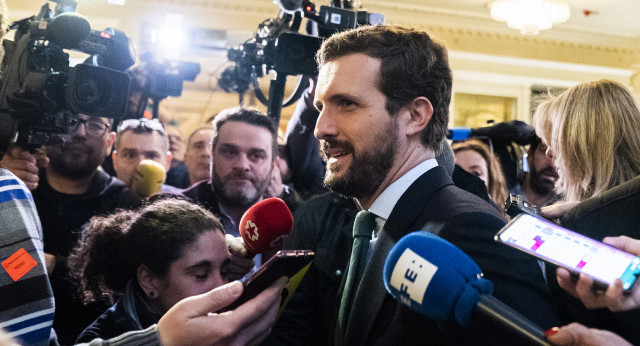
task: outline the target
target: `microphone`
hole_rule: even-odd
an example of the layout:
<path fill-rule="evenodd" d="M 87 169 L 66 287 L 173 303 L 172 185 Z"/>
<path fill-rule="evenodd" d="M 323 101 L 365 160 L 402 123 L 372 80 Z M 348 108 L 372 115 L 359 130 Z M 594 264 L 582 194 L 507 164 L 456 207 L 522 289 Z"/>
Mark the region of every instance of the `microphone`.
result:
<path fill-rule="evenodd" d="M 132 190 L 141 197 L 145 198 L 153 195 L 160 191 L 166 177 L 166 168 L 154 160 L 145 159 L 140 161 L 134 175 L 131 187 Z"/>
<path fill-rule="evenodd" d="M 289 12 L 294 12 L 302 8 L 302 0 L 274 0 L 274 2 L 282 11 Z"/>
<path fill-rule="evenodd" d="M 292 231 L 293 227 L 293 217 L 289 209 L 283 200 L 275 198 L 268 198 L 250 207 L 243 215 L 240 221 L 239 228 L 240 234 L 244 241 L 245 247 L 249 252 L 254 254 L 263 253 L 278 247 L 282 241 L 282 239 Z"/>
<path fill-rule="evenodd" d="M 464 327 L 470 327 L 473 321 L 486 321 L 497 328 L 508 332 L 518 338 L 520 342 L 532 345 L 551 345 L 545 340 L 544 330 L 514 310 L 491 295 L 493 288 L 491 281 L 483 278 L 481 270 L 475 262 L 461 250 L 444 239 L 425 231 L 411 232 L 399 240 L 391 250 L 386 260 L 383 273 L 385 287 L 392 296 L 402 304 L 423 315 L 438 321 L 449 322 L 453 321 Z"/>
<path fill-rule="evenodd" d="M 472 129 L 467 127 L 466 127 L 456 127 L 449 129 L 446 138 L 451 140 L 454 141 L 458 141 L 467 139 L 473 136 L 471 135 Z"/>
<path fill-rule="evenodd" d="M 455 127 L 448 130 L 447 138 L 454 141 L 463 140 L 473 137 L 486 137 L 492 140 L 495 145 L 507 144 L 513 142 L 523 145 L 529 144 L 535 136 L 535 132 L 533 128 L 524 122 L 517 120 L 513 120 L 515 121 L 503 122 L 490 126 L 472 129 L 465 127 Z"/>
<path fill-rule="evenodd" d="M 70 12 L 66 12 L 61 14 L 54 18 L 51 22 L 47 23 L 47 27 L 45 33 L 45 38 L 58 44 L 65 48 L 74 48 L 83 40 L 88 37 L 91 31 L 91 27 L 87 18 L 79 14 Z"/>

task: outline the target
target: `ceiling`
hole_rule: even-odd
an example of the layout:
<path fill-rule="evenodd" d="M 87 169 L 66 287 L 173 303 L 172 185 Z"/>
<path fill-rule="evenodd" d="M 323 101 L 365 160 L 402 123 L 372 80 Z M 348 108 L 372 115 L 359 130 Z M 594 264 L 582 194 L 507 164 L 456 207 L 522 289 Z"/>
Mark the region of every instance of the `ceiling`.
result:
<path fill-rule="evenodd" d="M 441 35 L 451 51 L 463 51 L 500 56 L 557 60 L 572 63 L 598 64 L 619 68 L 629 68 L 640 65 L 640 19 L 640 0 L 569 0 L 572 15 L 568 21 L 536 36 L 525 36 L 491 19 L 487 0 L 361 0 L 369 12 L 385 14 L 386 22 L 417 26 Z M 114 27 L 124 31 L 136 42 L 139 54 L 149 46 L 143 42 L 144 26 L 161 24 L 166 12 L 184 14 L 184 28 L 212 29 L 222 30 L 226 35 L 222 43 L 229 48 L 252 37 L 260 21 L 278 16 L 278 7 L 268 0 L 127 0 L 124 6 L 110 5 L 104 0 L 78 0 L 78 12 L 89 18 L 94 29 Z M 161 104 L 162 111 L 179 120 L 181 125 L 192 128 L 221 109 L 237 104 L 237 96 L 222 93 L 217 86 L 217 79 L 224 68 L 230 65 L 226 58 L 226 50 L 222 48 L 184 50 L 181 58 L 186 61 L 200 62 L 202 71 L 195 82 L 185 82 L 183 97 L 169 98 Z M 20 19 L 37 13 L 44 0 L 6 0 L 12 20 Z M 293 106 L 283 110 L 283 119 L 288 118 Z M 287 92 L 291 92 L 294 82 L 287 82 Z M 329 0 L 317 1 L 316 5 L 327 5 Z M 266 91 L 268 85 L 265 80 L 262 87 Z M 248 103 L 256 102 L 249 97 Z M 597 57 L 590 57 L 593 51 Z"/>

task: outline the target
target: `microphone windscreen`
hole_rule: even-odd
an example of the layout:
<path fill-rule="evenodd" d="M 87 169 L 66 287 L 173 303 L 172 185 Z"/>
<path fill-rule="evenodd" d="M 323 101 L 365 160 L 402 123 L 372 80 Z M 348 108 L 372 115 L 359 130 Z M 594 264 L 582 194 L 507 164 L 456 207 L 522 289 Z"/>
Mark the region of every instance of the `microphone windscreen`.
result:
<path fill-rule="evenodd" d="M 239 226 L 239 232 L 245 243 L 245 246 L 250 252 L 255 254 L 262 253 L 275 248 L 279 245 L 283 238 L 291 232 L 293 228 L 293 217 L 285 202 L 278 198 L 268 198 L 254 205 L 247 210 L 242 217 Z"/>
<path fill-rule="evenodd" d="M 386 260 L 383 273 L 385 286 L 387 290 L 396 300 L 423 315 L 441 321 L 449 321 L 454 320 L 463 325 L 470 323 L 471 313 L 481 294 L 492 294 L 492 282 L 482 278 L 481 270 L 475 262 L 461 250 L 444 239 L 425 231 L 411 232 L 399 240 L 391 250 Z"/>
<path fill-rule="evenodd" d="M 471 135 L 477 137 L 489 137 L 495 145 L 502 145 L 515 142 L 521 145 L 529 144 L 535 136 L 535 131 L 531 126 L 522 121 L 514 120 L 515 121 L 503 122 L 491 126 L 472 129 Z"/>
<path fill-rule="evenodd" d="M 59 15 L 47 24 L 46 35 L 45 33 L 47 39 L 60 45 L 64 48 L 73 48 L 75 47 L 90 34 L 91 30 L 90 24 L 86 17 L 76 13 L 66 12 Z"/>
<path fill-rule="evenodd" d="M 274 1 L 283 11 L 290 12 L 295 11 L 302 8 L 302 0 L 276 0 Z"/>
<path fill-rule="evenodd" d="M 146 159 L 141 161 L 140 162 L 134 174 L 131 189 L 141 197 L 149 197 L 160 191 L 166 177 L 166 168 L 159 163 L 153 160 Z"/>
<path fill-rule="evenodd" d="M 458 141 L 468 139 L 471 135 L 471 129 L 467 127 L 454 127 L 449 129 L 446 138 L 449 139 L 453 141 Z"/>

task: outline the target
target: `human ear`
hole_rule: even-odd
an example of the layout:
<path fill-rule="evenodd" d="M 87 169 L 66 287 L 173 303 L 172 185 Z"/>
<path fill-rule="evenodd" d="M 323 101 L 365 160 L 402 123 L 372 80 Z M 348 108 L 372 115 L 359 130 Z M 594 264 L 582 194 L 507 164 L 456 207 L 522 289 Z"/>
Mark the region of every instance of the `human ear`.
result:
<path fill-rule="evenodd" d="M 104 149 L 104 155 L 105 157 L 108 156 L 111 151 L 116 138 L 116 133 L 114 132 L 109 132 L 106 136 L 105 140 Z"/>
<path fill-rule="evenodd" d="M 407 133 L 408 136 L 412 136 L 418 134 L 424 130 L 430 121 L 433 114 L 433 107 L 431 103 L 428 98 L 421 96 L 422 97 L 417 97 L 408 104 Z"/>
<path fill-rule="evenodd" d="M 146 265 L 139 265 L 137 272 L 137 277 L 138 283 L 145 294 L 149 299 L 157 299 L 160 293 L 158 279 Z"/>

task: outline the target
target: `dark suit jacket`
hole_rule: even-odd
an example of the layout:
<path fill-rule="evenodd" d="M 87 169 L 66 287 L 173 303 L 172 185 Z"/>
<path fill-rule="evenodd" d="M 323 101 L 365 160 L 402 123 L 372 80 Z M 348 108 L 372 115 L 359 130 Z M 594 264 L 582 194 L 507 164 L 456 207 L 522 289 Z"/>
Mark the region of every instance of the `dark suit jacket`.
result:
<path fill-rule="evenodd" d="M 607 191 L 599 196 L 585 200 L 576 206 L 562 218 L 561 225 L 591 238 L 601 241 L 604 237 L 625 235 L 640 240 L 640 176 Z M 610 330 L 615 332 L 634 344 L 640 344 L 640 330 L 637 325 L 640 318 L 640 310 L 613 313 L 606 309 L 589 310 L 579 301 L 565 292 L 558 286 L 555 273 L 556 266 L 547 265 L 547 276 L 553 297 L 558 307 L 559 316 L 564 324 L 572 322 L 579 322 L 594 328 Z"/>
<path fill-rule="evenodd" d="M 495 344 L 505 340 L 499 333 L 477 329 L 464 333 L 451 326 L 442 326 L 396 302 L 385 290 L 382 277 L 382 269 L 389 250 L 404 235 L 420 229 L 429 222 L 443 223 L 443 227 L 439 235 L 459 247 L 474 259 L 486 276 L 494 282 L 495 296 L 545 328 L 557 325 L 540 269 L 534 257 L 523 255 L 494 241 L 493 236 L 505 223 L 495 208 L 481 199 L 456 187 L 441 167 L 436 167 L 426 173 L 413 183 L 396 204 L 379 237 L 374 251 L 355 296 L 344 338 L 344 345 L 388 345 L 464 343 L 483 344 Z M 340 298 L 352 241 L 351 232 L 339 227 L 349 221 L 352 225 L 355 209 L 346 208 L 347 212 L 340 212 L 341 205 L 336 209 L 329 198 L 323 196 L 300 207 L 296 214 L 294 232 L 287 246 L 291 248 L 307 248 L 316 250 L 318 256 L 265 344 L 314 344 L 323 345 L 332 344 Z"/>

